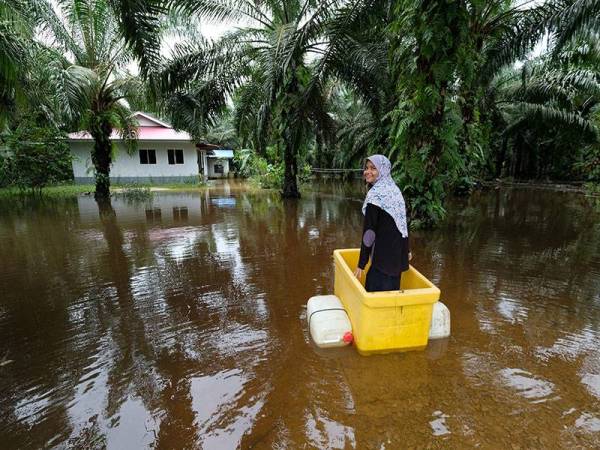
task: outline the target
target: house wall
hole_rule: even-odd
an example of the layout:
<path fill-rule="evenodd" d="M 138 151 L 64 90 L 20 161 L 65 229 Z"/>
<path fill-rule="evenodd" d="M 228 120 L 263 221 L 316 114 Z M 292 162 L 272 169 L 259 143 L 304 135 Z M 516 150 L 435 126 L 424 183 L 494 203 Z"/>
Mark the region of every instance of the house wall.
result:
<path fill-rule="evenodd" d="M 124 183 L 133 182 L 174 182 L 197 181 L 199 173 L 198 162 L 198 155 L 195 145 L 190 142 L 184 143 L 180 142 L 138 141 L 138 149 L 131 156 L 127 153 L 124 146 L 118 143 L 110 173 L 111 181 Z M 73 157 L 73 169 L 75 181 L 81 183 L 88 183 L 93 182 L 93 167 L 90 154 L 94 142 L 83 142 L 71 141 L 70 146 Z M 156 164 L 140 164 L 139 149 L 156 149 Z M 168 149 L 183 149 L 184 164 L 168 165 Z"/>
<path fill-rule="evenodd" d="M 208 178 L 224 178 L 228 177 L 229 171 L 229 159 L 208 158 Z M 214 166 L 217 164 L 221 164 L 223 167 L 223 174 L 216 173 L 214 170 Z"/>

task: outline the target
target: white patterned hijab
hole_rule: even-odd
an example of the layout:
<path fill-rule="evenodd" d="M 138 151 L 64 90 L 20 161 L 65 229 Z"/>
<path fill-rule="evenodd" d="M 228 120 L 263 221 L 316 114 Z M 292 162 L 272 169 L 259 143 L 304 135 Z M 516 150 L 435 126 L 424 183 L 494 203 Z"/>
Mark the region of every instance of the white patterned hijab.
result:
<path fill-rule="evenodd" d="M 367 158 L 378 170 L 379 176 L 367 194 L 362 207 L 363 214 L 366 214 L 367 204 L 371 203 L 387 212 L 394 220 L 398 229 L 404 238 L 408 236 L 405 202 L 402 193 L 391 177 L 391 164 L 387 157 L 379 155 L 373 155 Z"/>

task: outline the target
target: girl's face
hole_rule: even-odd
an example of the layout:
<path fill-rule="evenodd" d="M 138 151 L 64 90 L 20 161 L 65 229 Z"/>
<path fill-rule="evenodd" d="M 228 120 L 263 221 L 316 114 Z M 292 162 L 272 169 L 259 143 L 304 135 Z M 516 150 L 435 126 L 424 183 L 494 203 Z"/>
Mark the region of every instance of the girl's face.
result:
<path fill-rule="evenodd" d="M 369 160 L 367 160 L 365 168 L 363 173 L 365 180 L 368 184 L 374 184 L 377 180 L 379 176 L 379 172 L 378 170 L 373 163 Z"/>

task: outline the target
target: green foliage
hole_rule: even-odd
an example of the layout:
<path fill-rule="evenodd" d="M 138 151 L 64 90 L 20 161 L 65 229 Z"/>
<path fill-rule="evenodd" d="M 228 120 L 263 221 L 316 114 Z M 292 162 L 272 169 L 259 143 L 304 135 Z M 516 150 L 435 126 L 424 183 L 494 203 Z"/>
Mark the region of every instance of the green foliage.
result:
<path fill-rule="evenodd" d="M 298 178 L 301 183 L 308 183 L 312 178 L 312 173 L 311 166 L 309 163 L 305 162 L 300 164 L 300 166 L 298 174 Z"/>
<path fill-rule="evenodd" d="M 55 129 L 34 126 L 30 121 L 24 121 L 21 125 L 5 139 L 6 151 L 4 155 L 0 160 L 0 186 L 15 186 L 22 190 L 28 189 L 40 192 L 43 187 L 47 185 L 72 180 L 71 154 L 63 136 Z"/>
<path fill-rule="evenodd" d="M 400 184 L 406 192 L 413 222 L 427 226 L 435 224 L 444 217 L 443 201 L 448 188 L 454 181 L 462 161 L 458 152 L 458 133 L 462 124 L 456 105 L 449 99 L 456 70 L 461 64 L 462 47 L 467 30 L 467 10 L 464 3 L 438 0 L 427 2 L 400 1 L 395 8 L 397 18 L 391 29 L 399 34 L 410 29 L 411 40 L 398 38 L 393 48 L 392 63 L 398 74 L 397 90 L 400 101 L 393 113 L 393 126 L 391 130 L 392 148 L 390 155 Z"/>
<path fill-rule="evenodd" d="M 345 89 L 333 89 L 330 98 L 330 110 L 337 120 L 337 146 L 322 155 L 318 167 L 329 168 L 355 169 L 361 167 L 367 155 L 371 153 L 382 153 L 381 147 L 386 148 L 386 144 L 380 145 L 384 140 L 385 134 L 385 128 L 381 121 L 375 120 L 374 112 L 368 108 L 364 101 L 356 96 L 353 92 Z"/>
<path fill-rule="evenodd" d="M 243 178 L 247 178 L 251 176 L 251 162 L 253 155 L 252 149 L 241 149 L 234 152 L 234 157 L 233 161 L 235 166 L 237 169 L 237 174 Z"/>
<path fill-rule="evenodd" d="M 11 185 L 12 179 L 12 170 L 10 157 L 5 152 L 0 152 L 0 189 Z"/>
<path fill-rule="evenodd" d="M 507 176 L 535 178 L 572 176 L 589 168 L 588 154 L 598 140 L 598 132 L 594 121 L 598 108 L 598 50 L 596 28 L 600 23 L 600 2 L 575 1 L 571 2 L 554 1 L 525 4 L 516 7 L 512 1 L 458 1 L 443 0 L 426 2 L 407 0 L 396 4 L 390 65 L 395 71 L 398 102 L 391 115 L 393 125 L 389 136 L 393 145 L 389 155 L 393 161 L 396 177 L 405 191 L 413 218 L 423 225 L 433 225 L 444 217 L 444 198 L 448 192 L 469 193 L 479 177 Z M 549 41 L 559 50 L 551 49 L 552 57 L 543 56 L 514 69 L 514 62 L 524 60 L 543 35 L 552 32 L 558 39 Z M 580 41 L 566 42 L 578 36 L 575 29 L 585 30 Z"/>
<path fill-rule="evenodd" d="M 34 35 L 42 17 L 51 9 L 50 3 L 45 0 L 0 0 L 0 127 L 3 128 L 28 94 L 27 78 L 31 75 L 31 66 L 35 67 L 35 58 L 36 46 L 33 42 Z"/>
<path fill-rule="evenodd" d="M 542 56 L 530 61 L 518 70 L 507 70 L 492 82 L 490 91 L 496 100 L 496 118 L 493 125 L 503 133 L 493 146 L 490 159 L 495 161 L 495 176 L 510 176 L 515 178 L 586 179 L 593 176 L 593 162 L 599 135 L 597 120 L 600 104 L 598 77 L 597 69 L 592 70 L 582 67 L 583 61 L 586 66 L 595 59 L 597 67 L 598 58 L 578 43 L 574 47 L 568 48 L 558 56 L 558 60 Z"/>
<path fill-rule="evenodd" d="M 580 159 L 574 163 L 574 170 L 582 174 L 584 179 L 592 183 L 600 183 L 600 145 L 596 144 L 583 148 Z"/>
<path fill-rule="evenodd" d="M 137 186 L 128 186 L 117 192 L 114 195 L 118 197 L 124 198 L 127 202 L 132 203 L 146 202 L 152 199 L 153 193 L 149 187 Z"/>
<path fill-rule="evenodd" d="M 263 162 L 248 154 L 236 162 L 246 177 L 259 168 L 274 174 L 283 160 L 286 186 L 298 177 L 305 160 L 319 166 L 355 168 L 369 152 L 386 152 L 394 163 L 394 174 L 405 191 L 415 223 L 432 225 L 444 217 L 444 197 L 450 192 L 470 193 L 479 178 L 501 176 L 538 178 L 559 177 L 595 178 L 597 90 L 599 2 L 587 0 L 531 2 L 472 0 L 399 1 L 353 0 L 332 5 L 307 2 L 174 1 L 170 3 L 197 18 L 247 20 L 253 25 L 241 28 L 212 43 L 201 39 L 179 46 L 156 79 L 165 96 L 164 107 L 172 112 L 175 124 L 207 140 L 231 140 L 259 155 Z M 160 0 L 143 5 L 121 2 L 110 2 L 118 10 L 121 24 L 131 20 L 131 27 L 124 32 L 142 57 L 157 55 L 139 51 L 152 41 L 153 15 Z M 529 63 L 526 57 L 543 35 L 549 34 L 551 59 Z M 318 56 L 310 65 L 305 62 L 308 52 Z M 516 61 L 527 61 L 520 70 L 512 68 Z M 227 107 L 230 98 L 235 102 L 233 114 Z"/>
<path fill-rule="evenodd" d="M 276 189 L 281 188 L 284 176 L 284 167 L 282 163 L 273 164 L 267 162 L 267 160 L 257 155 L 253 160 L 252 165 L 252 173 L 251 180 L 266 189 Z"/>
<path fill-rule="evenodd" d="M 248 178 L 253 182 L 266 189 L 273 189 L 280 188 L 283 181 L 283 173 L 284 169 L 281 161 L 272 163 L 269 163 L 267 159 L 258 155 L 250 149 L 243 149 L 235 153 L 234 157 L 234 161 L 238 169 L 238 174 L 244 178 Z M 272 146 L 269 152 L 272 156 L 275 150 Z"/>

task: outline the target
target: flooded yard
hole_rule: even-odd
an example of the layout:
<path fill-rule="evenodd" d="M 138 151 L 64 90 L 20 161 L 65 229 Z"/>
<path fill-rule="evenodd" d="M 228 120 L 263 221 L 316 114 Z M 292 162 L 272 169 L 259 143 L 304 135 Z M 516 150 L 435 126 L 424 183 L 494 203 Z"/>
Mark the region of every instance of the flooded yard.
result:
<path fill-rule="evenodd" d="M 352 348 L 321 350 L 310 343 L 304 307 L 312 295 L 333 293 L 333 249 L 359 246 L 362 224 L 359 197 L 337 188 L 308 193 L 298 202 L 282 202 L 277 193 L 251 191 L 238 184 L 222 184 L 196 193 L 157 192 L 151 202 L 130 202 L 121 196 L 100 207 L 90 196 L 41 202 L 1 201 L 0 208 L 0 441 L 3 448 L 293 448 L 585 448 L 600 447 L 600 214 L 583 195 L 526 189 L 492 190 L 451 202 L 448 223 L 438 230 L 414 232 L 411 239 L 414 266 L 439 287 L 452 315 L 452 337 L 431 343 L 426 351 L 362 357 Z"/>

